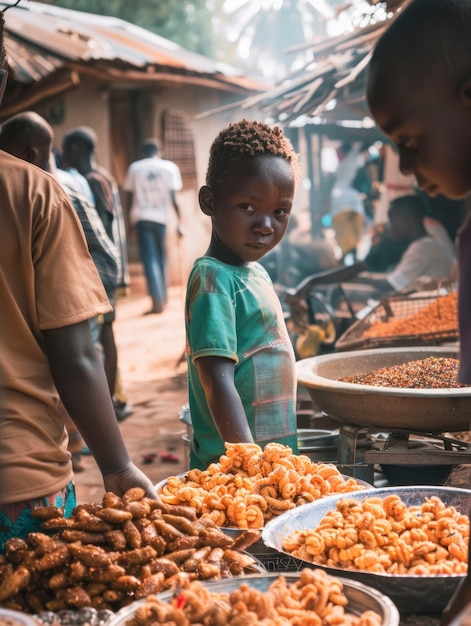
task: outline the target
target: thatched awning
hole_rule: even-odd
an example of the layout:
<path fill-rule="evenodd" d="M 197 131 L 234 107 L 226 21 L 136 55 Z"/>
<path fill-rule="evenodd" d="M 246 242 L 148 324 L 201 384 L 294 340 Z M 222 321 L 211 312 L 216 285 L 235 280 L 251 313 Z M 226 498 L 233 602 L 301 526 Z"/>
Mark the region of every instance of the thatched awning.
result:
<path fill-rule="evenodd" d="M 378 19 L 349 33 L 315 42 L 306 42 L 290 48 L 287 52 L 296 52 L 300 50 L 309 50 L 312 54 L 314 62 L 289 76 L 278 85 L 262 93 L 247 98 L 234 105 L 212 110 L 199 115 L 201 118 L 226 109 L 237 107 L 243 111 L 256 106 L 269 118 L 282 124 L 302 125 L 316 118 L 322 118 L 323 123 L 341 120 L 361 120 L 368 115 L 365 99 L 365 78 L 372 51 L 375 43 L 391 22 L 396 12 L 407 0 L 390 0 L 388 4 L 389 12 L 386 19 Z M 372 4 L 381 4 L 374 0 L 370 0 Z"/>

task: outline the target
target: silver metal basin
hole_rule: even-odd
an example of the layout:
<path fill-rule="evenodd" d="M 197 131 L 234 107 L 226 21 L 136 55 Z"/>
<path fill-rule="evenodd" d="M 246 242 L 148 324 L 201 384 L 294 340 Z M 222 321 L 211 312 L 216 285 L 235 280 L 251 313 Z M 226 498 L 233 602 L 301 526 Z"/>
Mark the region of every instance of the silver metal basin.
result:
<path fill-rule="evenodd" d="M 297 362 L 297 379 L 299 384 L 307 388 L 316 407 L 342 424 L 367 427 L 394 428 L 420 432 L 437 433 L 470 429 L 471 411 L 471 387 L 434 389 L 413 389 L 378 387 L 342 382 L 338 379 L 433 356 L 453 358 L 458 358 L 458 349 L 453 347 L 402 347 L 398 348 L 375 349 L 334 353 L 301 360 Z"/>

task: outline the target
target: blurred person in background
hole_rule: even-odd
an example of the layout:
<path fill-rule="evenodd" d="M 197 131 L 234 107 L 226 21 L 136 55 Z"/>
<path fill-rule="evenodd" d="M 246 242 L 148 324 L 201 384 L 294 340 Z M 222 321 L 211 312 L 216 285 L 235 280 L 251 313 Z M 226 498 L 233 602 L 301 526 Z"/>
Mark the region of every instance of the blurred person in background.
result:
<path fill-rule="evenodd" d="M 343 142 L 338 151 L 339 162 L 334 177 L 333 185 L 330 196 L 330 206 L 329 211 L 336 239 L 341 251 L 341 257 L 344 261 L 348 256 L 353 263 L 357 258 L 357 249 L 362 237 L 365 214 L 364 202 L 361 194 L 354 186 L 354 181 L 358 171 L 365 163 L 365 159 L 363 155 L 365 148 L 361 142 Z"/>
<path fill-rule="evenodd" d="M 183 189 L 180 170 L 176 164 L 160 157 L 160 142 L 154 138 L 149 138 L 142 143 L 141 150 L 142 158 L 134 162 L 129 166 L 123 186 L 126 196 L 125 202 L 131 226 L 131 236 L 136 235 L 141 259 L 144 268 L 148 292 L 152 300 L 152 305 L 149 314 L 158 314 L 163 311 L 167 302 L 167 270 L 166 237 L 169 212 L 173 207 L 178 221 L 177 227 L 178 235 L 182 236 L 179 207 L 176 198 L 176 191 Z"/>
<path fill-rule="evenodd" d="M 127 281 L 123 274 L 125 270 L 124 251 L 126 247 L 124 230 L 120 225 L 122 221 L 120 218 L 122 211 L 117 192 L 117 187 L 113 177 L 105 168 L 98 166 L 96 159 L 96 150 L 97 140 L 96 133 L 90 127 L 79 127 L 71 130 L 64 135 L 62 146 L 62 165 L 66 171 L 75 170 L 85 178 L 91 189 L 93 196 L 96 210 L 102 221 L 107 235 L 111 241 L 115 244 L 119 254 L 118 261 L 118 278 L 117 285 Z M 114 310 L 99 319 L 100 333 L 100 341 L 103 351 L 105 369 L 111 393 L 114 399 L 115 410 L 118 420 L 122 420 L 132 413 L 132 409 L 125 400 L 118 400 L 116 396 L 118 375 L 118 357 L 113 325 L 115 318 L 116 290 L 108 295 Z"/>
<path fill-rule="evenodd" d="M 420 278 L 450 280 L 456 258 L 454 253 L 453 246 L 444 245 L 441 239 L 428 234 L 425 225 L 426 207 L 422 199 L 416 195 L 407 195 L 395 199 L 391 202 L 388 213 L 388 224 L 390 243 L 405 247 L 399 259 L 387 272 L 376 272 L 362 271 L 353 282 L 359 282 L 370 285 L 377 291 L 379 296 L 409 288 Z M 370 263 L 378 263 L 373 254 L 376 250 L 367 255 L 363 263 L 365 269 L 370 270 Z M 394 250 L 396 258 L 396 254 L 400 247 Z"/>

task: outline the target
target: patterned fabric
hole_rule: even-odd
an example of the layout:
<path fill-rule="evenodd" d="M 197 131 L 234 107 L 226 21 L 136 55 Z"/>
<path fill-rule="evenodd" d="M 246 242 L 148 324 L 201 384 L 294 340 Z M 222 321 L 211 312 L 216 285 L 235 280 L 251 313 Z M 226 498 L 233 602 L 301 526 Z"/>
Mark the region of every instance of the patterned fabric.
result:
<path fill-rule="evenodd" d="M 78 188 L 77 181 L 81 179 L 88 185 L 86 179 L 79 174 L 73 174 L 67 171 L 57 170 L 57 178 L 67 193 L 74 207 L 82 225 L 90 254 L 95 264 L 109 299 L 113 299 L 118 282 L 118 268 L 119 254 L 116 246 L 106 233 L 103 223 L 93 203 L 93 198 L 90 188 L 88 198 L 85 194 L 85 189 Z"/>
<path fill-rule="evenodd" d="M 189 379 L 189 405 L 194 434 L 191 446 L 190 466 L 204 469 L 226 451 L 212 419 L 195 365 L 199 357 L 216 356 L 231 359 L 235 365 L 235 384 L 243 403 L 254 440 L 261 446 L 274 441 L 288 445 L 297 453 L 297 433 L 295 407 L 296 383 L 294 353 L 286 327 L 280 303 L 267 273 L 257 262 L 245 267 L 235 267 L 208 257 L 196 259 L 188 282 L 186 306 L 186 326 Z"/>
<path fill-rule="evenodd" d="M 65 488 L 54 494 L 40 498 L 6 505 L 0 505 L 0 552 L 2 555 L 5 551 L 5 544 L 7 540 L 13 537 L 25 538 L 31 532 L 40 532 L 42 521 L 31 516 L 31 511 L 36 508 L 44 506 L 58 507 L 62 510 L 65 518 L 71 517 L 73 510 L 77 504 L 74 483 L 70 482 Z"/>

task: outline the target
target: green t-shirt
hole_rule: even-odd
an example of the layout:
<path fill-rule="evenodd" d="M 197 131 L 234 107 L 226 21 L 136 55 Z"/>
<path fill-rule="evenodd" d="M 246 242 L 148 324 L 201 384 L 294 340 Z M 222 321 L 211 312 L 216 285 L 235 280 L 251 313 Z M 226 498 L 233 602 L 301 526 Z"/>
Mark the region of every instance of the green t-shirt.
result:
<path fill-rule="evenodd" d="M 253 263 L 243 267 L 228 265 L 210 257 L 196 259 L 188 281 L 186 301 L 186 329 L 188 360 L 190 414 L 194 432 L 190 456 L 190 466 L 205 469 L 225 452 L 224 444 L 213 422 L 194 362 L 198 357 L 215 356 L 232 359 L 235 364 L 235 384 L 241 398 L 255 442 L 262 447 L 271 441 L 289 445 L 297 455 L 297 432 L 295 407 L 296 387 L 295 357 L 284 319 L 280 302 L 267 273 L 259 263 Z"/>

